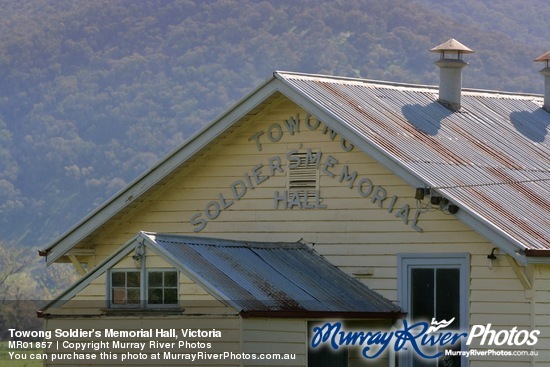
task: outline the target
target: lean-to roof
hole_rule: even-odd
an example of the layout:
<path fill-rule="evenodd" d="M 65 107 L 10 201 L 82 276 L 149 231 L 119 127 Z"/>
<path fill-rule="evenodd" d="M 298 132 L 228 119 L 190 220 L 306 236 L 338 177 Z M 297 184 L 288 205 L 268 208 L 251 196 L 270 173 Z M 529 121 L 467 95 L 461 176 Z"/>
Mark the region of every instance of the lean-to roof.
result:
<path fill-rule="evenodd" d="M 317 314 L 324 317 L 330 314 L 344 316 L 379 317 L 388 318 L 389 313 L 394 318 L 398 317 L 401 309 L 357 280 L 346 274 L 303 243 L 257 242 L 207 238 L 192 236 L 162 235 L 152 234 L 148 236 L 166 256 L 172 259 L 188 272 L 195 281 L 204 285 L 220 298 L 227 301 L 244 316 L 301 317 Z"/>
<path fill-rule="evenodd" d="M 100 275 L 104 273 L 138 246 L 143 246 L 159 255 L 217 299 L 236 310 L 243 317 L 312 318 L 323 317 L 396 319 L 402 317 L 401 309 L 379 294 L 330 263 L 313 250 L 303 243 L 255 242 L 141 232 L 100 265 L 81 279 L 56 299 L 44 307 L 39 315 L 47 316 L 49 308 L 62 306 L 64 302 L 68 301 Z"/>

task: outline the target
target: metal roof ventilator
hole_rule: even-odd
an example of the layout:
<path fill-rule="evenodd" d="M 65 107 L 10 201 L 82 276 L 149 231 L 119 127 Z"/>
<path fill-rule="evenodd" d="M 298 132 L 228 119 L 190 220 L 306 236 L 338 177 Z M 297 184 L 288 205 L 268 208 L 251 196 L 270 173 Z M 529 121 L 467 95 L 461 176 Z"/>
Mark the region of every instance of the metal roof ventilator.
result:
<path fill-rule="evenodd" d="M 446 42 L 431 49 L 431 52 L 440 53 L 440 59 L 434 63 L 440 68 L 440 76 L 439 97 L 438 101 L 446 107 L 453 111 L 458 111 L 461 106 L 462 72 L 462 69 L 469 64 L 462 59 L 462 54 L 475 52 L 454 39 L 451 39 Z"/>
<path fill-rule="evenodd" d="M 535 62 L 545 62 L 545 67 L 539 71 L 545 77 L 544 88 L 544 103 L 543 107 L 546 111 L 550 112 L 550 51 L 534 59 Z"/>

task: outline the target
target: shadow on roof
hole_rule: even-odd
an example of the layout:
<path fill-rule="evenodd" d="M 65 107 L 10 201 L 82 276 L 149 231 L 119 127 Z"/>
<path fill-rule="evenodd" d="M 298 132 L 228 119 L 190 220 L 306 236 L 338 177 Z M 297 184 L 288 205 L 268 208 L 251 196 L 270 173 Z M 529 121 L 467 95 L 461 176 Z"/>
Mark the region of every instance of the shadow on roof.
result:
<path fill-rule="evenodd" d="M 427 105 L 414 104 L 412 105 L 406 105 L 402 107 L 402 114 L 413 127 L 429 135 L 433 136 L 437 134 L 441 126 L 441 121 L 452 114 L 453 112 L 442 105 L 439 102 L 435 101 Z"/>
<path fill-rule="evenodd" d="M 544 142 L 548 133 L 548 127 L 550 124 L 550 114 L 543 109 L 540 108 L 532 112 L 523 111 L 519 112 L 512 112 L 510 115 L 510 119 L 516 130 L 529 139 L 535 142 Z"/>

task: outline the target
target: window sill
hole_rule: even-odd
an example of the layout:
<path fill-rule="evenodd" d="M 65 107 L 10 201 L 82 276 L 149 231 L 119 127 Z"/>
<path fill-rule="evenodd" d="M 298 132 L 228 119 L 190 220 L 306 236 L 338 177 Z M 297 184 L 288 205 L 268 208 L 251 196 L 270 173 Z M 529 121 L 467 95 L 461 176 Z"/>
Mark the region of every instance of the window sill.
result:
<path fill-rule="evenodd" d="M 124 308 L 104 308 L 100 310 L 107 316 L 165 316 L 178 315 L 182 315 L 185 310 L 183 308 L 175 307 L 151 308 Z"/>

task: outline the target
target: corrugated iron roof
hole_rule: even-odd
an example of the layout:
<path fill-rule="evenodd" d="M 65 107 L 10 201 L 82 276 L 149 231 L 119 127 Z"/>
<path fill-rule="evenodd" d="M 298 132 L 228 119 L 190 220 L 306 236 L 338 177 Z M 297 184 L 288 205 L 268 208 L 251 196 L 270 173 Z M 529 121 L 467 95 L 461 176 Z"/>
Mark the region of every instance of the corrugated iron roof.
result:
<path fill-rule="evenodd" d="M 154 234 L 147 235 L 155 245 L 192 275 L 200 284 L 204 285 L 244 314 L 266 314 L 301 315 L 309 313 L 345 314 L 369 315 L 373 317 L 386 317 L 390 314 L 399 315 L 400 311 L 399 307 L 331 264 L 313 250 L 303 243 L 250 242 L 189 236 Z"/>
<path fill-rule="evenodd" d="M 516 242 L 525 250 L 550 250 L 550 139 L 549 134 L 550 114 L 542 109 L 543 99 L 539 96 L 468 90 L 463 91 L 461 111 L 453 112 L 437 102 L 438 89 L 429 87 L 391 84 L 364 80 L 282 72 L 277 72 L 275 76 L 318 105 L 331 116 L 354 131 L 357 135 L 401 165 L 410 173 L 458 205 Z"/>

